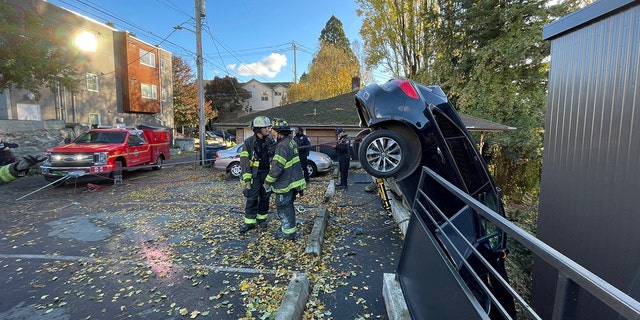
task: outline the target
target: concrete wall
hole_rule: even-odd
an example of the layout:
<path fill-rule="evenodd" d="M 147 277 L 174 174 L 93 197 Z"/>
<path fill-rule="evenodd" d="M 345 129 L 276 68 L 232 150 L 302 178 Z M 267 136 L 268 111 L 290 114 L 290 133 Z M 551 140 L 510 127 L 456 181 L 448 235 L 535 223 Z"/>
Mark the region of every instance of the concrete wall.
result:
<path fill-rule="evenodd" d="M 0 140 L 19 144 L 18 148 L 12 149 L 13 154 L 17 157 L 22 155 L 31 154 L 36 154 L 42 152 L 47 148 L 53 147 L 62 143 L 66 137 L 75 137 L 74 128 L 66 128 L 64 122 L 55 120 L 47 121 L 11 120 L 0 120 Z M 75 132 L 79 132 L 80 128 L 77 128 Z"/>

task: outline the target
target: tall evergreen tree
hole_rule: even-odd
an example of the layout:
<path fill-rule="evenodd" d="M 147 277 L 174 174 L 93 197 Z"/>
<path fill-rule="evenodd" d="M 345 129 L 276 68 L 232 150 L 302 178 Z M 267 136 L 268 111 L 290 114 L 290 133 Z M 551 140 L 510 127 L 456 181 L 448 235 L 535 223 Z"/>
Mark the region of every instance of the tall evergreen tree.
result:
<path fill-rule="evenodd" d="M 291 85 L 288 91 L 287 98 L 287 102 L 294 102 L 302 100 L 313 100 L 326 99 L 352 91 L 351 85 L 353 76 L 360 76 L 360 65 L 356 56 L 350 47 L 349 41 L 346 37 L 340 20 L 333 15 L 327 22 L 321 33 L 319 38 L 320 48 L 309 66 L 309 72 L 304 74 L 301 78 L 298 84 Z"/>

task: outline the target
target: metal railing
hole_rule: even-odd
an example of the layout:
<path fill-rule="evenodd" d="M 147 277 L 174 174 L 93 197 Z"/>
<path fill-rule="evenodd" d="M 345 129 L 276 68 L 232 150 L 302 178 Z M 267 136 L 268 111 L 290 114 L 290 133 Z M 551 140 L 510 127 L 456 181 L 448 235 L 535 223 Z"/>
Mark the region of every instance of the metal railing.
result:
<path fill-rule="evenodd" d="M 628 319 L 640 319 L 640 302 L 634 299 L 564 255 L 506 219 L 453 185 L 427 167 L 423 167 L 419 185 L 413 206 L 414 214 L 421 213 L 437 226 L 436 230 L 444 240 L 449 242 L 448 249 L 459 257 L 464 255 L 460 252 L 470 251 L 485 265 L 487 269 L 509 292 L 515 300 L 530 317 L 537 319 L 541 318 L 474 247 L 465 237 L 462 231 L 455 227 L 455 223 L 445 216 L 442 212 L 422 189 L 427 179 L 431 179 L 463 202 L 466 206 L 501 230 L 548 264 L 558 272 L 558 279 L 556 287 L 552 319 L 562 319 L 573 318 L 577 302 L 575 298 L 579 290 L 585 290 L 618 314 Z M 478 275 L 464 258 L 460 261 L 469 269 L 473 276 L 481 285 L 487 295 L 505 318 L 510 318 L 490 291 L 480 280 Z M 459 237 L 455 243 L 449 238 L 453 231 L 454 237 Z M 463 248 L 457 248 L 462 243 L 469 247 Z M 429 212 L 428 208 L 433 208 L 435 212 Z M 437 220 L 446 221 L 438 225 Z"/>

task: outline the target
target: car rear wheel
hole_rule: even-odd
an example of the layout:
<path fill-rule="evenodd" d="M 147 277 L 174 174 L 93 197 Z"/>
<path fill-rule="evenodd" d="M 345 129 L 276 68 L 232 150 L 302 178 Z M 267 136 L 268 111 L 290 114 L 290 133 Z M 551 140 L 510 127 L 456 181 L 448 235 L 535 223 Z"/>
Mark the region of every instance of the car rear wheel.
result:
<path fill-rule="evenodd" d="M 314 177 L 317 173 L 317 167 L 315 163 L 310 160 L 307 160 L 307 164 L 306 169 L 308 173 L 309 177 Z"/>
<path fill-rule="evenodd" d="M 242 169 L 239 162 L 234 162 L 230 164 L 228 168 L 228 171 L 231 177 L 236 178 L 240 178 L 240 177 L 242 173 Z"/>
<path fill-rule="evenodd" d="M 403 137 L 391 130 L 375 130 L 363 138 L 358 151 L 358 156 L 364 170 L 368 173 L 375 177 L 382 178 L 387 178 L 395 176 L 401 172 L 407 160 L 408 150 L 407 143 Z"/>

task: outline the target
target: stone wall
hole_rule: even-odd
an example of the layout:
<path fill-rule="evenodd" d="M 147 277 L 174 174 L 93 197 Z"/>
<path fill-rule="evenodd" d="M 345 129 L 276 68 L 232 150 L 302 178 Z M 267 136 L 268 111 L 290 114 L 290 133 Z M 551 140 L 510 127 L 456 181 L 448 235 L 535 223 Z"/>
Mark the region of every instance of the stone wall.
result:
<path fill-rule="evenodd" d="M 42 152 L 46 149 L 61 144 L 66 137 L 75 137 L 74 128 L 67 128 L 64 121 L 55 121 L 57 120 L 43 121 L 13 120 L 0 120 L 0 140 L 18 144 L 19 147 L 11 150 L 15 157 L 28 154 L 37 154 Z"/>

